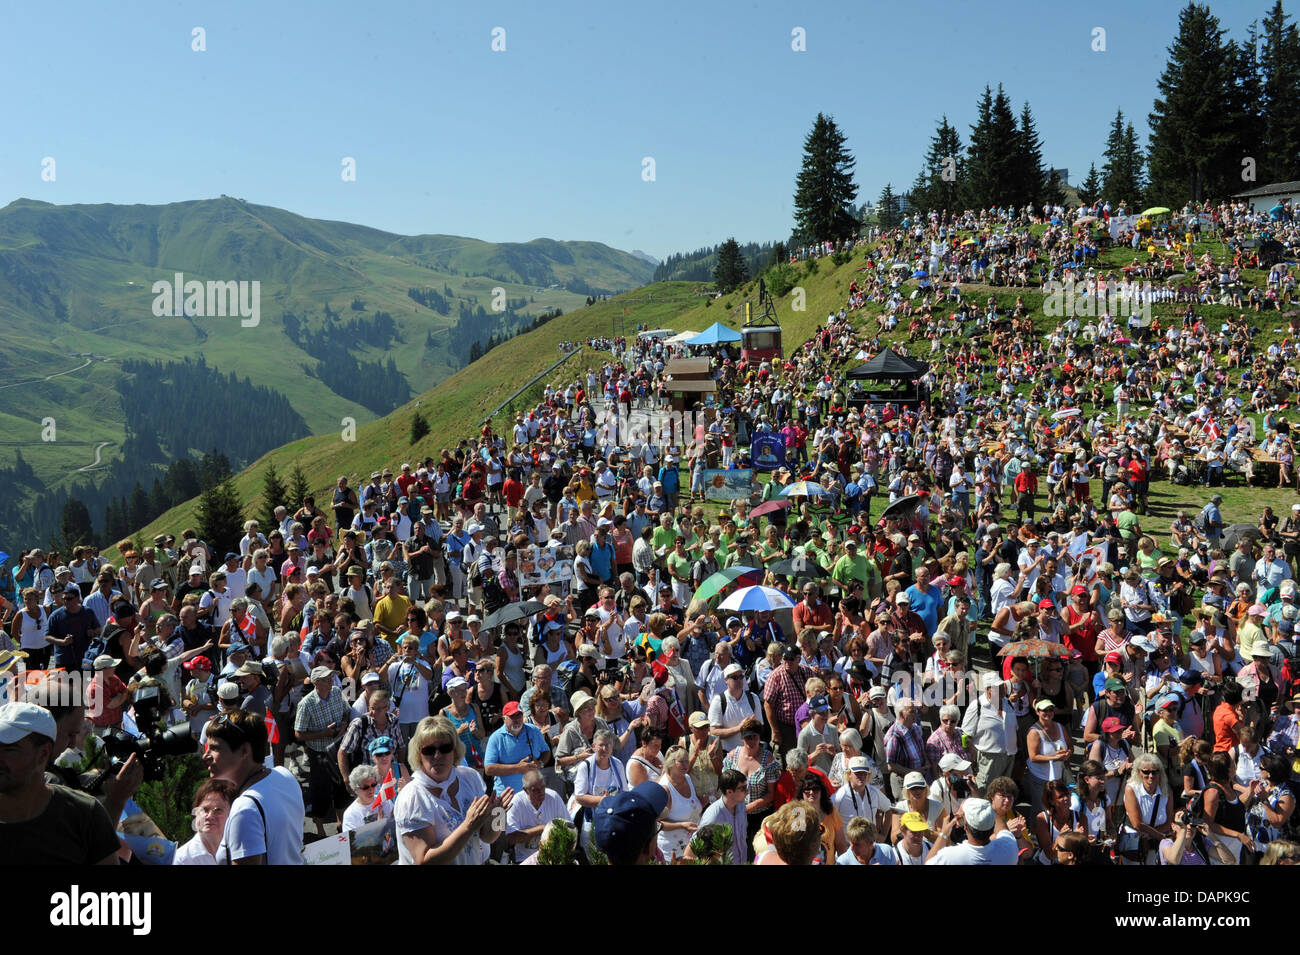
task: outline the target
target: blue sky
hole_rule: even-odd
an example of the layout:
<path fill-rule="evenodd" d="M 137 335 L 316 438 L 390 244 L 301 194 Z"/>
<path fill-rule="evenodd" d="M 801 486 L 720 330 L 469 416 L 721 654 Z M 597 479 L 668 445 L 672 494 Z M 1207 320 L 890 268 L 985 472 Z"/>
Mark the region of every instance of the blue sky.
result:
<path fill-rule="evenodd" d="M 941 113 L 966 136 L 982 86 L 1003 83 L 1016 106 L 1029 99 L 1052 166 L 1068 167 L 1075 183 L 1099 157 L 1117 106 L 1133 118 L 1141 138 L 1181 4 L 1161 2 L 1040 3 L 595 3 L 384 3 L 306 2 L 128 3 L 9 4 L 0 37 L 5 143 L 0 153 L 0 203 L 24 196 L 59 203 L 157 203 L 229 195 L 319 218 L 347 220 L 401 233 L 453 233 L 495 241 L 584 238 L 662 256 L 735 236 L 743 241 L 782 238 L 791 228 L 791 196 L 805 136 L 818 110 L 835 116 L 856 156 L 860 199 L 874 199 L 886 181 L 909 186 Z M 1270 5 L 1258 0 L 1212 6 L 1234 39 Z M 341 181 L 342 158 L 356 159 L 356 182 Z M 55 158 L 56 181 L 41 181 L 42 158 Z M 1106 51 L 1092 51 L 1093 27 L 1105 28 Z M 206 52 L 191 50 L 194 27 L 205 30 Z M 642 180 L 643 157 L 655 159 L 655 181 Z M 794 28 L 805 30 L 806 51 L 791 50 Z M 505 52 L 491 50 L 495 27 L 505 29 Z"/>

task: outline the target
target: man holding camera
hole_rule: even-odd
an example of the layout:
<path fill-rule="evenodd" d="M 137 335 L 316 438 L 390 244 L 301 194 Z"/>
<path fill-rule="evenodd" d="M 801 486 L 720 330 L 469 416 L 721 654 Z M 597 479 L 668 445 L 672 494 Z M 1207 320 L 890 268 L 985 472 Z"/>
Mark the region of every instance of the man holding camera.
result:
<path fill-rule="evenodd" d="M 108 812 L 92 796 L 46 781 L 45 770 L 55 756 L 56 739 L 60 736 L 53 714 L 44 708 L 28 702 L 12 702 L 0 707 L 0 829 L 5 835 L 0 841 L 0 865 L 117 865 L 119 842 Z"/>

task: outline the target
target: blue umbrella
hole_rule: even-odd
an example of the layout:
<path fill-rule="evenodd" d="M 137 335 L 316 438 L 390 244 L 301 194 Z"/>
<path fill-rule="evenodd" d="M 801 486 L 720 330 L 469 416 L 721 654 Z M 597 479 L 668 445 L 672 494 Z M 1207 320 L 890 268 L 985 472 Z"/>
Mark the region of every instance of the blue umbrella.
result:
<path fill-rule="evenodd" d="M 752 586 L 740 589 L 729 596 L 719 605 L 719 609 L 735 611 L 769 611 L 793 608 L 794 604 L 785 594 L 774 588 L 763 586 Z"/>
<path fill-rule="evenodd" d="M 780 496 L 830 496 L 830 492 L 816 482 L 796 481 L 789 485 L 780 492 Z"/>
<path fill-rule="evenodd" d="M 923 278 L 928 277 L 928 272 L 924 270 L 918 270 L 912 273 L 912 278 Z"/>

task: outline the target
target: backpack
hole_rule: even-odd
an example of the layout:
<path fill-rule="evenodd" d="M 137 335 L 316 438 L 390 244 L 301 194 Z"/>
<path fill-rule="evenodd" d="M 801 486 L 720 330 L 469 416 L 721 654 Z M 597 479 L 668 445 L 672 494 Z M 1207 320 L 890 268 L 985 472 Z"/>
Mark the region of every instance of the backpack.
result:
<path fill-rule="evenodd" d="M 94 661 L 97 657 L 106 653 L 108 644 L 105 636 L 102 633 L 91 640 L 83 656 L 81 663 L 81 669 L 85 671 L 89 671 L 93 670 Z"/>
<path fill-rule="evenodd" d="M 563 694 L 567 700 L 572 694 L 575 680 L 580 671 L 580 666 L 576 660 L 565 660 L 556 666 L 556 676 Z"/>
<path fill-rule="evenodd" d="M 1202 509 L 1198 515 L 1194 522 L 1194 527 L 1198 533 L 1205 534 L 1208 532 L 1208 526 L 1207 509 Z"/>

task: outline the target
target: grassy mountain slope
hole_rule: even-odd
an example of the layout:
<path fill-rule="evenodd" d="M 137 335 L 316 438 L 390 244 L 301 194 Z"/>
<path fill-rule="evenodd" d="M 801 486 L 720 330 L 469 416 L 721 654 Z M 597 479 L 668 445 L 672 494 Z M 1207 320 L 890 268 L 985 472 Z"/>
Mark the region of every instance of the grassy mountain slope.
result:
<path fill-rule="evenodd" d="M 282 391 L 315 432 L 334 428 L 343 416 L 370 421 L 376 414 L 336 393 L 303 371 L 318 362 L 285 337 L 281 316 L 285 310 L 319 321 L 327 303 L 346 320 L 387 310 L 398 326 L 399 344 L 384 353 L 361 341 L 352 348 L 359 361 L 393 360 L 415 394 L 426 390 L 461 366 L 449 349 L 459 298 L 488 310 L 490 331 L 493 288 L 502 287 L 510 300 L 529 300 L 521 315 L 582 307 L 587 294 L 548 286 L 576 283 L 595 288 L 628 289 L 648 281 L 654 267 L 640 259 L 596 243 L 539 241 L 497 244 L 453 236 L 403 236 L 354 224 L 311 219 L 284 210 L 223 198 L 159 205 L 57 205 L 21 198 L 0 209 L 0 425 L 9 443 L 0 443 L 0 466 L 11 462 L 17 446 L 44 482 L 58 482 L 75 469 L 93 464 L 92 446 L 107 441 L 106 460 L 125 437 L 116 388 L 120 361 L 131 356 L 172 362 L 202 354 L 210 365 Z M 178 273 L 200 281 L 260 281 L 260 325 L 245 329 L 237 318 L 155 317 L 152 283 Z M 408 288 L 450 290 L 454 307 L 446 317 L 409 299 Z M 41 419 L 55 417 L 59 439 L 40 442 Z M 365 302 L 364 312 L 349 309 L 354 298 Z"/>

